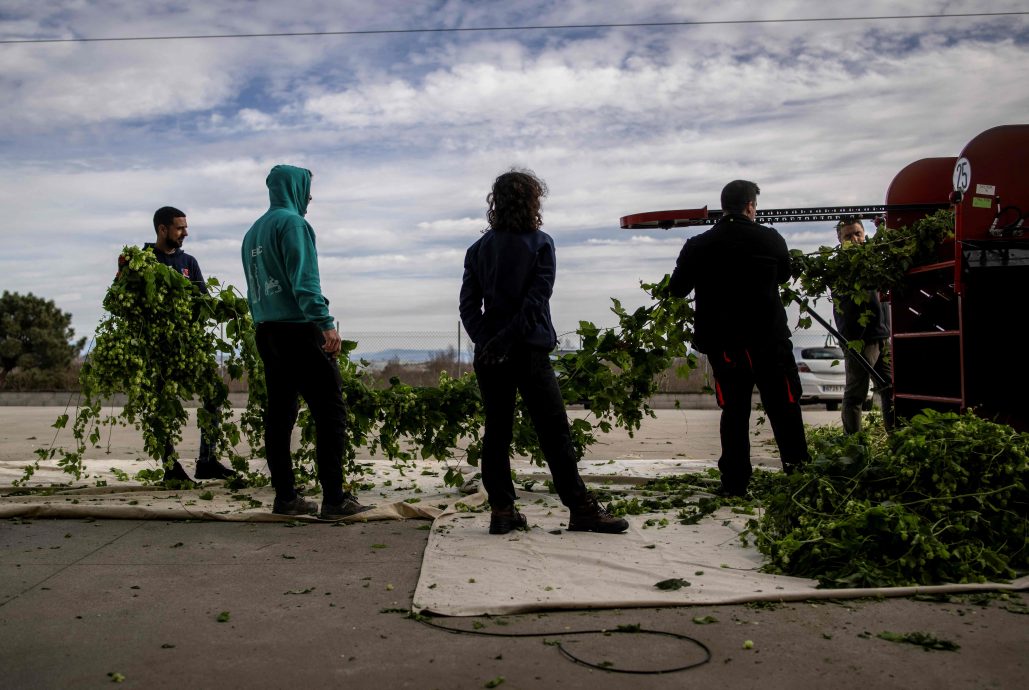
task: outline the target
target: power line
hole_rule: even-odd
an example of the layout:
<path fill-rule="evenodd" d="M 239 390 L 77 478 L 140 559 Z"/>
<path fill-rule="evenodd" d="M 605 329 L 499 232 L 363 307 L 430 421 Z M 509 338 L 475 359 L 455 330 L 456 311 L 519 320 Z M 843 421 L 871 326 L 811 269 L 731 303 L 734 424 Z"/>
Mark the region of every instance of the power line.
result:
<path fill-rule="evenodd" d="M 980 18 L 1029 15 L 1028 11 L 1010 12 L 870 16 L 797 18 L 791 19 L 704 20 L 662 22 L 550 25 L 392 29 L 333 31 L 285 32 L 191 35 L 106 37 L 19 39 L 0 39 L 0 44 L 85 43 L 108 42 L 255 38 L 335 36 L 363 36 L 370 35 L 492 32 L 633 28 L 678 27 L 725 25 L 782 24 L 795 23 L 871 21 L 925 19 Z"/>

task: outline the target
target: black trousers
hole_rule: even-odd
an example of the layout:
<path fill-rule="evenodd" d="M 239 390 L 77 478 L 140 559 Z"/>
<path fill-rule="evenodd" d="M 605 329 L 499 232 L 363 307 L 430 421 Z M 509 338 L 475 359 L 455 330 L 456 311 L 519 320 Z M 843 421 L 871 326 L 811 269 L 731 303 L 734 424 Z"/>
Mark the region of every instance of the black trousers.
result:
<path fill-rule="evenodd" d="M 841 418 L 844 431 L 849 434 L 857 433 L 862 429 L 861 414 L 862 408 L 866 400 L 872 376 L 855 359 L 853 351 L 848 350 L 845 362 L 845 387 L 841 410 Z M 895 425 L 895 415 L 893 407 L 892 384 L 893 378 L 889 339 L 866 341 L 860 355 L 872 365 L 874 370 L 890 384 L 891 388 L 880 392 L 879 396 L 885 429 L 892 430 Z"/>
<path fill-rule="evenodd" d="M 762 404 L 770 422 L 779 451 L 784 470 L 790 472 L 810 460 L 800 407 L 801 383 L 792 350 L 792 343 L 789 339 L 760 347 L 738 348 L 707 353 L 715 378 L 718 403 L 721 409 L 720 434 L 722 453 L 718 462 L 723 489 L 731 493 L 740 494 L 746 490 L 751 476 L 749 421 L 751 413 L 753 389 L 757 386 Z"/>
<path fill-rule="evenodd" d="M 512 441 L 516 394 L 520 393 L 530 416 L 557 492 L 563 504 L 570 507 L 581 504 L 586 496 L 586 489 L 577 469 L 578 458 L 572 444 L 568 420 L 558 383 L 547 352 L 515 347 L 504 362 L 487 364 L 476 354 L 474 367 L 485 410 L 485 427 L 481 463 L 482 482 L 493 508 L 504 508 L 513 504 L 517 496 L 511 476 L 510 449 Z"/>
<path fill-rule="evenodd" d="M 337 362 L 321 349 L 324 342 L 323 335 L 316 325 L 309 323 L 265 322 L 257 325 L 257 347 L 264 365 L 268 400 L 264 415 L 266 456 L 276 497 L 282 500 L 293 500 L 296 494 L 290 447 L 291 436 L 299 411 L 298 396 L 303 396 L 314 420 L 317 470 L 325 502 L 335 504 L 342 502 L 344 495 L 342 461 L 344 451 L 347 411 L 342 395 L 342 381 Z"/>
<path fill-rule="evenodd" d="M 215 435 L 213 439 L 200 425 L 200 446 L 197 461 L 199 463 L 217 460 L 216 449 L 219 431 L 217 427 L 221 424 L 221 404 L 229 394 L 226 386 L 218 400 L 203 400 L 203 409 L 212 416 L 215 427 Z M 175 451 L 175 445 L 168 441 L 165 447 L 163 457 L 166 462 Z"/>

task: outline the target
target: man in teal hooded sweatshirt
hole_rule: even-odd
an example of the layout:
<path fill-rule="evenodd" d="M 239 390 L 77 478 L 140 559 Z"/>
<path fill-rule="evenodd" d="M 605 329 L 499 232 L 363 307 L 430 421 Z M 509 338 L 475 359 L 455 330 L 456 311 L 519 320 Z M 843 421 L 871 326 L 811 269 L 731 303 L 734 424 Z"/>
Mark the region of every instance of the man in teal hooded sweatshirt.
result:
<path fill-rule="evenodd" d="M 288 165 L 276 165 L 266 179 L 270 197 L 270 209 L 254 223 L 243 239 L 242 257 L 248 290 L 248 301 L 256 329 L 257 348 L 264 364 L 268 399 L 265 415 L 265 451 L 276 496 L 272 512 L 285 515 L 316 514 L 319 506 L 296 493 L 289 443 L 298 413 L 298 396 L 304 396 L 316 427 L 316 462 L 323 495 L 320 515 L 327 519 L 339 519 L 366 510 L 350 492 L 344 492 L 342 462 L 345 440 L 346 409 L 342 394 L 342 380 L 336 359 L 342 342 L 321 290 L 314 231 L 304 218 L 310 202 L 311 171 Z"/>

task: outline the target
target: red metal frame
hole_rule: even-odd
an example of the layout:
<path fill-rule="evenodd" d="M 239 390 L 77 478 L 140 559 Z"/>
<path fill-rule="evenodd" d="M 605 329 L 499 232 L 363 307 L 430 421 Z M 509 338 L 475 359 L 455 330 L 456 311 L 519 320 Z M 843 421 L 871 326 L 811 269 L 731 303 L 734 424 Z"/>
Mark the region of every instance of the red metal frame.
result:
<path fill-rule="evenodd" d="M 955 240 L 941 243 L 936 260 L 910 269 L 906 283 L 891 292 L 895 406 L 900 416 L 910 416 L 926 404 L 942 409 L 973 409 L 1025 431 L 1029 426 L 1029 416 L 1020 395 L 1029 384 L 1029 366 L 1023 357 L 995 357 L 999 345 L 1017 342 L 1021 326 L 1029 317 L 1029 301 L 1020 298 L 1029 270 L 1029 238 L 1021 233 L 1029 215 L 1029 125 L 1007 125 L 984 131 L 969 142 L 958 157 L 922 159 L 902 169 L 887 190 L 887 208 L 900 204 L 935 202 L 948 197 L 955 214 Z M 887 222 L 892 227 L 908 226 L 926 214 L 922 213 L 890 213 Z M 976 264 L 968 256 L 1000 256 L 1005 258 Z"/>
<path fill-rule="evenodd" d="M 927 310 L 923 303 L 926 288 L 934 294 L 949 289 L 946 279 L 940 284 L 941 276 L 951 276 L 960 271 L 959 245 L 952 240 L 940 245 L 936 261 L 911 269 L 909 283 L 917 282 L 926 285 L 909 291 L 899 290 L 890 295 L 891 309 L 891 351 L 893 358 L 895 404 L 901 416 L 906 416 L 906 400 L 915 409 L 922 403 L 965 406 L 965 376 L 961 348 L 960 305 L 954 305 L 959 318 L 941 330 L 939 324 L 930 324 L 922 315 Z M 952 190 L 951 179 L 957 157 L 935 157 L 914 161 L 900 170 L 887 188 L 885 201 L 888 208 L 917 204 L 949 204 Z M 931 388 L 936 394 L 928 394 L 925 379 L 931 375 L 918 370 L 935 359 L 945 349 L 952 338 L 958 345 L 957 366 L 957 390 L 948 395 L 940 394 L 940 388 Z M 886 222 L 888 227 L 898 228 L 910 226 L 927 215 L 927 211 L 917 210 L 887 211 Z M 928 382 L 929 386 L 937 386 L 944 376 Z"/>

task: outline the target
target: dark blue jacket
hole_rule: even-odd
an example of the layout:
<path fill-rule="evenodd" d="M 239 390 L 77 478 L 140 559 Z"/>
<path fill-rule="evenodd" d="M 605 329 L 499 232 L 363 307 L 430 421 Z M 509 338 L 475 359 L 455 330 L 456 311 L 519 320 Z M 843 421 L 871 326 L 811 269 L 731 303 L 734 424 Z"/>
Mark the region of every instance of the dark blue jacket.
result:
<path fill-rule="evenodd" d="M 557 345 L 557 335 L 552 323 L 549 303 L 556 275 L 556 254 L 552 238 L 542 231 L 523 233 L 499 232 L 489 230 L 467 250 L 464 265 L 464 273 L 460 296 L 460 316 L 466 330 L 477 347 L 481 348 L 491 341 L 504 352 L 513 346 L 524 345 L 549 351 Z"/>
<path fill-rule="evenodd" d="M 184 276 L 197 286 L 204 295 L 209 294 L 198 263 L 194 257 L 186 253 L 180 248 L 169 254 L 159 251 L 154 243 L 147 243 L 143 246 L 153 250 L 159 262 L 170 267 Z"/>
<path fill-rule="evenodd" d="M 710 353 L 742 347 L 767 345 L 791 338 L 779 286 L 791 280 L 789 254 L 785 241 L 774 229 L 760 225 L 742 214 L 730 213 L 723 217 L 709 230 L 688 240 L 681 251 L 669 285 L 670 294 L 683 297 L 695 290 L 694 347 L 701 352 Z"/>

